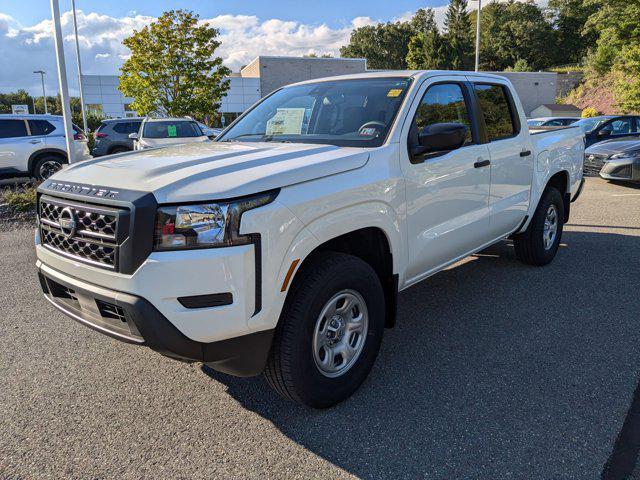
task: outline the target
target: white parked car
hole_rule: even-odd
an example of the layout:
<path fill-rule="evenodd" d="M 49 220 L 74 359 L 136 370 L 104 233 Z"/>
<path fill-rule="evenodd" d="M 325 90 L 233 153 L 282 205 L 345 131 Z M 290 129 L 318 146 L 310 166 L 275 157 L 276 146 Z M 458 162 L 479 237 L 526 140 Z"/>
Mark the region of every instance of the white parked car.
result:
<path fill-rule="evenodd" d="M 385 328 L 395 325 L 398 293 L 464 257 L 511 236 L 518 258 L 529 265 L 545 265 L 555 258 L 571 205 L 582 189 L 583 130 L 571 127 L 530 135 L 519 99 L 509 80 L 498 76 L 465 72 L 384 71 L 302 82 L 277 90 L 239 118 L 216 142 L 132 153 L 96 160 L 65 169 L 39 187 L 39 227 L 36 237 L 37 266 L 45 296 L 55 307 L 81 323 L 120 340 L 146 346 L 177 360 L 202 362 L 219 371 L 240 376 L 264 374 L 273 388 L 285 397 L 317 408 L 332 406 L 350 396 L 366 378 L 376 358 Z"/>
<path fill-rule="evenodd" d="M 0 178 L 21 177 L 32 177 L 38 180 L 44 180 L 62 168 L 68 161 L 63 120 L 63 116 L 47 115 L 24 115 L 0 114 Z M 78 127 L 74 125 L 75 162 L 91 158 L 85 133 Z"/>
<path fill-rule="evenodd" d="M 209 138 L 201 129 L 195 120 L 188 118 L 145 118 L 141 124 L 139 133 L 130 133 L 129 138 L 134 140 L 134 150 L 142 150 L 147 148 L 162 147 L 172 145 L 199 142 L 208 142 Z"/>

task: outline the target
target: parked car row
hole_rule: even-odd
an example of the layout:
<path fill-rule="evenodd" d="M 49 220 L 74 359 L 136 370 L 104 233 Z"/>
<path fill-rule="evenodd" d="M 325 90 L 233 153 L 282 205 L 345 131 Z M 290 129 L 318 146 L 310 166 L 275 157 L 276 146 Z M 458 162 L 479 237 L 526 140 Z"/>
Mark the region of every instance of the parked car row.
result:
<path fill-rule="evenodd" d="M 21 177 L 32 177 L 38 180 L 44 180 L 62 168 L 68 161 L 63 116 L 47 115 L 27 115 L 1 114 L 0 119 L 0 178 Z M 77 126 L 73 124 L 74 136 L 75 159 L 78 161 L 90 158 L 87 135 Z"/>

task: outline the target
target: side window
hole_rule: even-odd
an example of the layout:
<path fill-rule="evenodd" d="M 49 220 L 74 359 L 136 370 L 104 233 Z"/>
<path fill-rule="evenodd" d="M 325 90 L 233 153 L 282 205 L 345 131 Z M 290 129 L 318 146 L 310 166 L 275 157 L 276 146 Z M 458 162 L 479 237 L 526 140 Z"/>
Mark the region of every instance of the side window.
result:
<path fill-rule="evenodd" d="M 428 88 L 424 95 L 416 112 L 412 128 L 416 135 L 427 126 L 439 123 L 458 123 L 467 126 L 467 136 L 465 145 L 473 143 L 470 118 L 469 113 L 460 84 L 450 83 L 452 84 L 437 84 Z"/>
<path fill-rule="evenodd" d="M 509 100 L 504 86 L 492 84 L 474 84 L 474 87 L 478 101 L 479 106 L 484 118 L 488 140 L 493 141 L 512 137 L 517 135 L 518 131 L 515 112 Z"/>
<path fill-rule="evenodd" d="M 33 136 L 40 136 L 47 135 L 53 132 L 56 128 L 51 123 L 45 120 L 28 120 L 28 122 L 32 137 Z"/>
<path fill-rule="evenodd" d="M 623 118 L 614 120 L 608 125 L 603 128 L 603 130 L 611 131 L 612 134 L 627 134 L 632 132 L 632 118 Z"/>
<path fill-rule="evenodd" d="M 26 122 L 23 120 L 0 120 L 0 138 L 10 138 L 23 137 L 28 136 L 27 133 Z"/>
<path fill-rule="evenodd" d="M 131 122 L 129 125 L 129 130 L 126 132 L 129 133 L 138 133 L 139 130 L 141 125 L 141 122 L 137 121 L 139 122 Z"/>
<path fill-rule="evenodd" d="M 552 120 L 547 123 L 546 126 L 561 126 L 564 124 L 563 120 L 557 119 L 556 120 Z"/>

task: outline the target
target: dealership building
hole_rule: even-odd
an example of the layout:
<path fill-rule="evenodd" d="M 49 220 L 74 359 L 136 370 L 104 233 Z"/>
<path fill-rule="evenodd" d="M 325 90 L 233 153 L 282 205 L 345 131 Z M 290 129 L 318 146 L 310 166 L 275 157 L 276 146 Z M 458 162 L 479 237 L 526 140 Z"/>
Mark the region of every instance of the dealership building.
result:
<path fill-rule="evenodd" d="M 277 56 L 258 56 L 238 72 L 228 77 L 230 88 L 222 99 L 220 110 L 224 124 L 228 124 L 262 97 L 287 84 L 317 78 L 366 72 L 366 59 L 293 57 Z M 130 107 L 134 99 L 124 96 L 118 89 L 119 84 L 118 75 L 83 75 L 84 97 L 88 112 L 110 118 L 132 117 L 137 115 Z M 527 117 L 537 108 L 542 105 L 555 103 L 558 89 L 558 74 L 551 72 L 491 72 L 507 77 L 513 84 L 522 102 Z"/>

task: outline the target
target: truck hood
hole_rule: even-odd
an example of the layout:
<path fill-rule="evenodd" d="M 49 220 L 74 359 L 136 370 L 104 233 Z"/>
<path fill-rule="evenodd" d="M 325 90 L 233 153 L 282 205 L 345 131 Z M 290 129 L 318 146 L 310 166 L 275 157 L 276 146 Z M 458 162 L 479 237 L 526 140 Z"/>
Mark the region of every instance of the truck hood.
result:
<path fill-rule="evenodd" d="M 287 186 L 359 168 L 367 163 L 369 156 L 368 151 L 362 148 L 340 147 L 327 145 L 257 142 L 203 142 L 132 152 L 84 161 L 70 166 L 54 175 L 51 180 L 107 187 L 115 190 L 122 189 L 152 192 L 159 203 L 185 202 L 236 197 Z"/>

